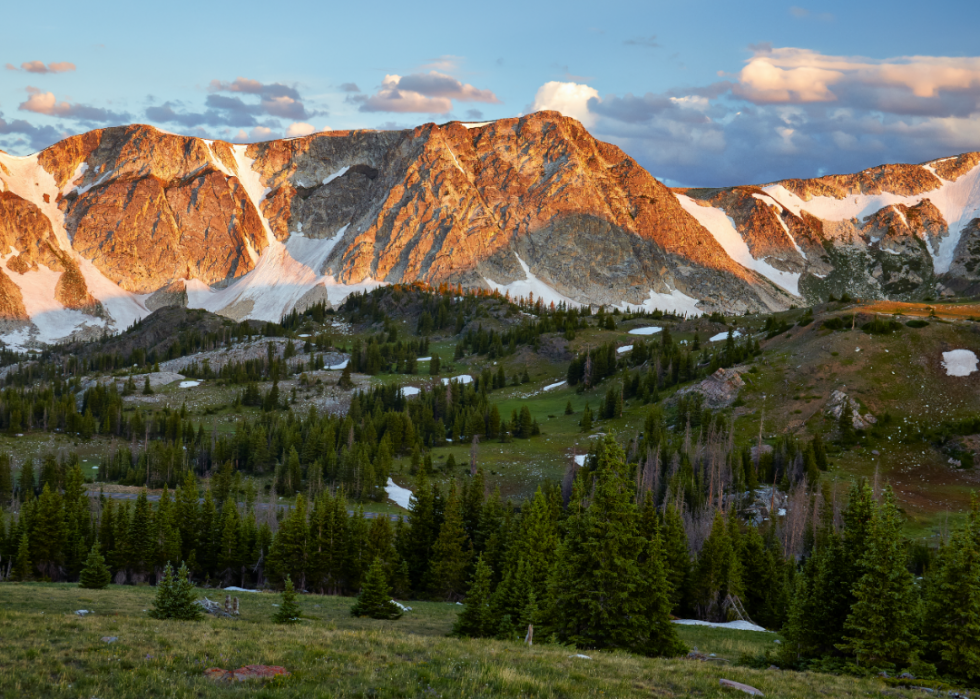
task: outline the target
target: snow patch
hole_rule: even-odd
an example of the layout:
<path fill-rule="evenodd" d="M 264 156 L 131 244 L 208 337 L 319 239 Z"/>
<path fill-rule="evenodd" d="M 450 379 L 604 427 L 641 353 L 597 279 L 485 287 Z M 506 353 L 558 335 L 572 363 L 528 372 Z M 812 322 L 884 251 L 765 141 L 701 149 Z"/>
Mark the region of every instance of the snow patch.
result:
<path fill-rule="evenodd" d="M 762 632 L 767 632 L 766 628 L 741 620 L 722 623 L 709 622 L 700 620 L 688 619 L 677 619 L 672 622 L 681 625 L 703 626 L 713 628 Z"/>
<path fill-rule="evenodd" d="M 689 316 L 698 316 L 703 314 L 698 307 L 699 300 L 685 294 L 677 289 L 673 289 L 668 293 L 655 292 L 651 289 L 649 297 L 639 308 L 650 312 L 661 310 L 677 314 L 685 314 Z"/>
<path fill-rule="evenodd" d="M 496 283 L 484 277 L 484 281 L 492 288 L 503 294 L 509 293 L 512 298 L 528 298 L 532 296 L 543 303 L 564 303 L 575 308 L 582 305 L 559 293 L 552 287 L 535 276 L 530 270 L 529 266 L 515 252 L 518 262 L 525 274 L 525 280 L 518 280 L 505 285 Z"/>
<path fill-rule="evenodd" d="M 817 217 L 829 221 L 839 221 L 864 218 L 886 207 L 901 204 L 911 207 L 927 199 L 940 211 L 949 227 L 949 235 L 939 240 L 938 250 L 932 250 L 935 273 L 940 274 L 948 271 L 963 230 L 972 219 L 980 215 L 980 165 L 961 176 L 954 182 L 940 178 L 941 186 L 937 189 L 909 196 L 898 195 L 891 193 L 851 195 L 842 199 L 819 196 L 806 201 L 780 184 L 764 187 L 764 191 L 798 216 L 804 210 Z M 935 169 L 927 167 L 933 174 Z"/>
<path fill-rule="evenodd" d="M 708 342 L 715 342 L 719 341 L 726 340 L 728 335 L 728 331 L 727 331 L 716 334 L 709 338 Z M 732 333 L 735 338 L 742 336 L 742 333 L 737 330 Z"/>
<path fill-rule="evenodd" d="M 648 327 L 635 328 L 630 330 L 628 334 L 634 335 L 647 336 L 651 335 L 656 334 L 662 331 L 661 327 L 650 326 Z"/>
<path fill-rule="evenodd" d="M 552 390 L 561 386 L 566 383 L 565 379 L 556 383 L 551 384 L 546 386 L 541 389 L 543 391 L 547 391 Z"/>
<path fill-rule="evenodd" d="M 627 345 L 620 347 L 617 349 L 617 353 L 624 353 L 632 350 L 633 349 L 633 345 Z"/>
<path fill-rule="evenodd" d="M 747 269 L 755 271 L 795 296 L 799 296 L 799 273 L 790 273 L 775 269 L 763 259 L 754 258 L 732 219 L 723 210 L 708 206 L 702 206 L 689 197 L 678 193 L 677 199 L 681 206 L 709 231 L 729 256 L 733 260 Z"/>
<path fill-rule="evenodd" d="M 402 487 L 398 485 L 389 477 L 385 489 L 388 496 L 391 500 L 404 509 L 409 509 L 410 503 L 414 496 L 411 490 Z"/>
<path fill-rule="evenodd" d="M 340 169 L 323 179 L 322 185 L 326 185 L 338 178 L 344 175 L 351 168 L 348 166 L 344 166 L 340 168 Z"/>
<path fill-rule="evenodd" d="M 494 122 L 487 121 L 487 122 L 462 123 L 463 126 L 468 129 L 480 128 L 488 125 Z"/>
<path fill-rule="evenodd" d="M 470 384 L 473 380 L 472 376 L 468 375 L 461 375 L 451 378 L 443 378 L 442 381 L 443 385 L 448 385 L 450 381 L 454 381 L 463 384 Z"/>
<path fill-rule="evenodd" d="M 978 370 L 978 360 L 977 356 L 973 351 L 962 349 L 958 349 L 943 353 L 943 358 L 942 363 L 948 376 L 954 376 L 961 377 L 970 375 Z"/>
<path fill-rule="evenodd" d="M 400 389 L 401 395 L 404 397 L 409 397 L 417 395 L 421 392 L 420 388 L 412 386 L 405 386 Z"/>
<path fill-rule="evenodd" d="M 200 385 L 201 383 L 200 381 L 192 380 L 187 380 L 179 382 L 179 388 L 190 388 L 195 387 Z"/>

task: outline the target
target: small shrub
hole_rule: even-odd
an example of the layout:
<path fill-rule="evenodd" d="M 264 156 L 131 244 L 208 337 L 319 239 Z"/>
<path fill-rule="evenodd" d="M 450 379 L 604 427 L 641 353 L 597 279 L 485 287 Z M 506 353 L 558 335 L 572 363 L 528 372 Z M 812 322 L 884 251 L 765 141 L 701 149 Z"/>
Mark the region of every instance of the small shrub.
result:
<path fill-rule="evenodd" d="M 905 323 L 906 327 L 915 328 L 915 329 L 927 327 L 929 325 L 928 321 L 920 319 L 914 319 Z"/>

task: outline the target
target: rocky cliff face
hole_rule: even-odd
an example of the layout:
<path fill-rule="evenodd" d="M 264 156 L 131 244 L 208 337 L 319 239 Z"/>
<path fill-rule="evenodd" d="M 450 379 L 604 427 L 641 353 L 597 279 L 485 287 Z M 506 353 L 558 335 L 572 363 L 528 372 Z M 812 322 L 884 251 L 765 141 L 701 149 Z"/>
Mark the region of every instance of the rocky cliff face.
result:
<path fill-rule="evenodd" d="M 339 302 L 349 291 L 395 282 L 451 283 L 577 303 L 642 305 L 686 312 L 776 310 L 846 290 L 865 296 L 913 297 L 980 286 L 980 154 L 967 154 L 922 165 L 885 165 L 855 174 L 710 190 L 668 190 L 617 147 L 595 140 L 579 123 L 551 111 L 479 125 L 430 123 L 412 130 L 331 132 L 246 146 L 172 135 L 141 125 L 100 130 L 67 139 L 34 156 L 17 158 L 0 153 L 0 318 L 32 321 L 31 332 L 7 339 L 20 346 L 88 328 L 119 330 L 155 308 L 176 304 L 205 308 L 238 318 L 276 319 L 291 308 L 320 300 Z"/>
<path fill-rule="evenodd" d="M 815 302 L 845 291 L 860 297 L 912 300 L 980 289 L 980 247 L 973 222 L 980 216 L 980 153 L 969 153 L 920 165 L 884 165 L 853 174 L 781 181 L 757 187 L 736 187 L 717 190 L 676 190 L 677 195 L 689 197 L 724 214 L 756 261 L 793 275 L 799 295 L 807 302 Z M 712 233 L 717 237 L 733 233 L 718 225 Z M 768 275 L 788 288 L 783 276 Z"/>

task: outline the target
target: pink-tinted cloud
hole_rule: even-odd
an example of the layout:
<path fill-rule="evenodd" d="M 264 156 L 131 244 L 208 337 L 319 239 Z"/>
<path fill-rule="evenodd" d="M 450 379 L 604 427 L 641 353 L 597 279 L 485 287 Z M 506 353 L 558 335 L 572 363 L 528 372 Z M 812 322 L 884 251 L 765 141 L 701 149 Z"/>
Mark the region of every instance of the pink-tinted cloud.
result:
<path fill-rule="evenodd" d="M 8 63 L 4 66 L 8 70 L 20 70 L 35 74 L 41 74 L 71 72 L 76 70 L 75 64 L 68 62 L 53 62 L 46 65 L 44 62 L 36 60 L 22 63 L 20 69 Z"/>
<path fill-rule="evenodd" d="M 980 99 L 980 57 L 952 57 L 912 56 L 878 60 L 866 58 L 826 55 L 812 50 L 793 48 L 776 48 L 763 52 L 758 50 L 746 63 L 733 90 L 735 95 L 757 104 L 802 104 L 818 102 L 845 102 L 862 91 L 864 100 L 888 95 L 894 110 L 903 101 L 910 107 L 917 101 L 938 100 L 945 95 L 965 94 Z M 896 100 L 904 94 L 905 100 Z"/>
<path fill-rule="evenodd" d="M 453 101 L 472 102 L 499 103 L 500 101 L 492 91 L 477 88 L 469 84 L 465 84 L 453 77 L 436 71 L 427 73 L 412 74 L 407 76 L 386 75 L 380 88 L 373 96 L 358 95 L 347 99 L 358 104 L 361 112 L 383 112 L 447 114 L 453 109 Z"/>
<path fill-rule="evenodd" d="M 53 92 L 46 92 L 34 87 L 28 86 L 26 90 L 29 96 L 27 100 L 19 105 L 19 110 L 55 117 L 74 119 L 80 121 L 104 123 L 123 123 L 129 120 L 129 115 L 124 113 L 117 113 L 107 110 L 82 104 L 65 101 L 58 101 Z"/>

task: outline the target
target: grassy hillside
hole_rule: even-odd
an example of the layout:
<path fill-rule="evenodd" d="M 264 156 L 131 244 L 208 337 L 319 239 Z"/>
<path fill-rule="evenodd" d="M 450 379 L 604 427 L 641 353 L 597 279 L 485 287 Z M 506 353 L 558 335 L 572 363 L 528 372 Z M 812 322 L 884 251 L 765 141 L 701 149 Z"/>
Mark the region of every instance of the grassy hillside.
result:
<path fill-rule="evenodd" d="M 579 651 L 554 645 L 446 638 L 459 606 L 436 603 L 412 603 L 413 610 L 394 623 L 350 618 L 351 598 L 300 596 L 304 621 L 294 627 L 277 626 L 269 621 L 279 597 L 271 594 L 243 593 L 240 620 L 210 619 L 200 622 L 154 621 L 145 612 L 153 602 L 153 588 L 113 586 L 103 591 L 83 590 L 68 584 L 4 584 L 0 601 L 0 634 L 3 650 L 0 697 L 224 697 L 228 696 L 323 697 L 709 697 L 738 696 L 719 687 L 721 677 L 756 686 L 768 696 L 794 698 L 822 696 L 857 697 L 885 693 L 892 696 L 914 696 L 910 691 L 886 687 L 881 680 L 749 668 L 732 663 L 744 654 L 758 656 L 774 646 L 774 634 L 680 627 L 685 643 L 726 660 L 651 659 L 620 653 L 581 651 L 591 659 L 575 657 Z M 248 664 L 282 665 L 292 676 L 246 687 L 211 683 L 202 674 L 207 667 L 231 669 Z M 86 617 L 73 614 L 79 608 L 94 611 Z M 215 598 L 219 591 L 200 591 Z M 117 636 L 112 644 L 100 639 Z"/>

